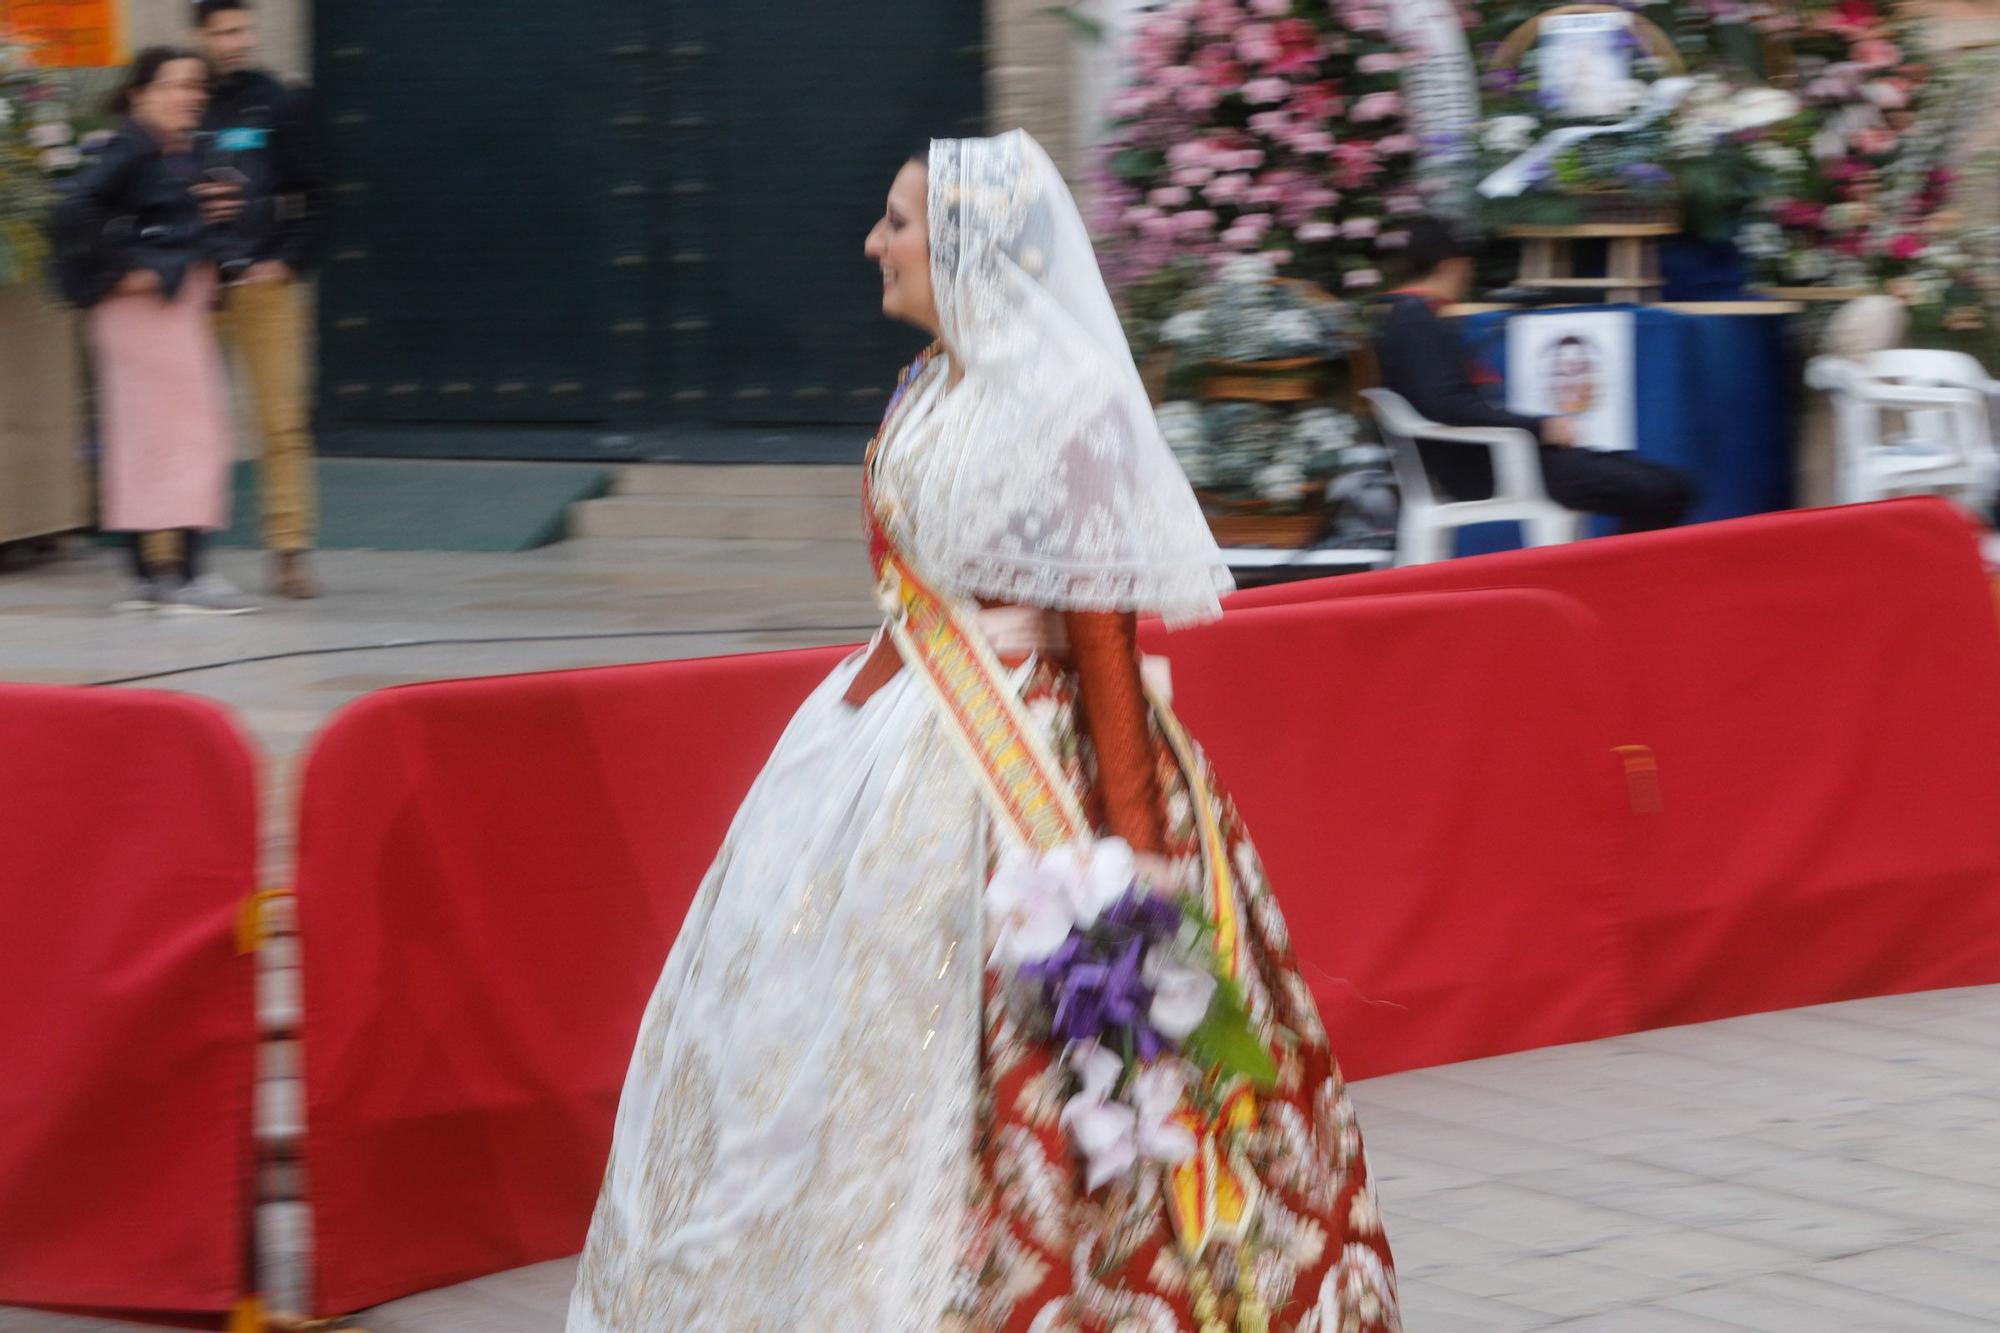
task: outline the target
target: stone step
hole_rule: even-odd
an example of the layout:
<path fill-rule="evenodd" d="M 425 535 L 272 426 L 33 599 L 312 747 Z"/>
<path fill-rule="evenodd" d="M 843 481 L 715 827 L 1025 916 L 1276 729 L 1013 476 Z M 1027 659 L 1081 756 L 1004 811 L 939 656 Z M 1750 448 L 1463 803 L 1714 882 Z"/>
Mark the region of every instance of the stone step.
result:
<path fill-rule="evenodd" d="M 852 465 L 741 465 L 641 464 L 619 468 L 613 491 L 618 496 L 812 498 L 842 500 L 859 505 L 860 469 Z"/>
<path fill-rule="evenodd" d="M 620 494 L 571 505 L 569 531 L 574 538 L 612 538 L 670 537 L 715 540 L 760 540 L 863 541 L 863 523 L 858 498 L 707 496 L 689 497 Z"/>

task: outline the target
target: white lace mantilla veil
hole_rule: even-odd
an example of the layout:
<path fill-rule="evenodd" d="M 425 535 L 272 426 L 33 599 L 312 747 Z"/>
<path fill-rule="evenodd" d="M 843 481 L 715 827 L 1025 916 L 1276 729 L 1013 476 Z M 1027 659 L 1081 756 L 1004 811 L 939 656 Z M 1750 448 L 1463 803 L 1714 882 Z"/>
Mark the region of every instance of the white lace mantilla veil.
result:
<path fill-rule="evenodd" d="M 997 137 L 933 141 L 930 151 L 928 209 L 933 278 L 942 340 L 964 378 L 901 443 L 896 471 L 918 525 L 898 535 L 910 545 L 916 568 L 949 595 L 1068 610 L 1116 610 L 1158 614 L 1173 625 L 1219 616 L 1219 596 L 1234 585 L 1191 488 L 1161 434 L 1075 202 L 1049 156 L 1028 134 L 1017 130 Z"/>

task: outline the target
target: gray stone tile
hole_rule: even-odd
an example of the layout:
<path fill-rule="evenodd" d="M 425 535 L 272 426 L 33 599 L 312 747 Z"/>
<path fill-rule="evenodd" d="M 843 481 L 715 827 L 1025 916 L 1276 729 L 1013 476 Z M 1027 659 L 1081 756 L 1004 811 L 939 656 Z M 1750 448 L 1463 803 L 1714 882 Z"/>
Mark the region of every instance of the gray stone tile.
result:
<path fill-rule="evenodd" d="M 1819 1330 L 1848 1329 L 1920 1330 L 1924 1333 L 1972 1333 L 1993 1328 L 1992 1319 L 1975 1319 L 1932 1308 L 1916 1308 L 1902 1301 L 1792 1273 L 1774 1273 L 1745 1279 L 1670 1298 L 1660 1304 L 1682 1313 L 1738 1325 L 1765 1333 L 1815 1333 Z"/>

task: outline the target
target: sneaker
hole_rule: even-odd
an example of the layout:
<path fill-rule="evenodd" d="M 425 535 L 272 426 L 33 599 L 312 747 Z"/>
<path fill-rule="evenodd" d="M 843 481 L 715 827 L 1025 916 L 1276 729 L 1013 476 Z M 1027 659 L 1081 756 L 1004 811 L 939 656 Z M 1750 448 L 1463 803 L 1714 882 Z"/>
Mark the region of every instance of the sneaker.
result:
<path fill-rule="evenodd" d="M 262 608 L 256 601 L 246 596 L 225 578 L 217 574 L 205 574 L 168 594 L 161 607 L 170 613 L 221 615 L 234 615 L 257 612 Z"/>
<path fill-rule="evenodd" d="M 149 612 L 158 609 L 164 604 L 170 595 L 167 589 L 155 579 L 135 580 L 127 597 L 115 603 L 111 609 L 116 613 Z"/>

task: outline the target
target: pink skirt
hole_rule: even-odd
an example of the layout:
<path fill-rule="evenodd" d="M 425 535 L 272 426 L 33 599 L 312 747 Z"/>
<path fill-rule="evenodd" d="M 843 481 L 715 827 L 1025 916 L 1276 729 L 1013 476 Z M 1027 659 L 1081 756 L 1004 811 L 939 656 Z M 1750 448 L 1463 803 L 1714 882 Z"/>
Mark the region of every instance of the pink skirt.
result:
<path fill-rule="evenodd" d="M 233 446 L 224 376 L 211 315 L 218 284 L 213 268 L 205 265 L 190 269 L 174 302 L 154 296 L 111 296 L 91 310 L 88 323 L 99 385 L 101 524 L 106 530 L 139 532 L 186 528 L 214 530 L 227 526 Z"/>

